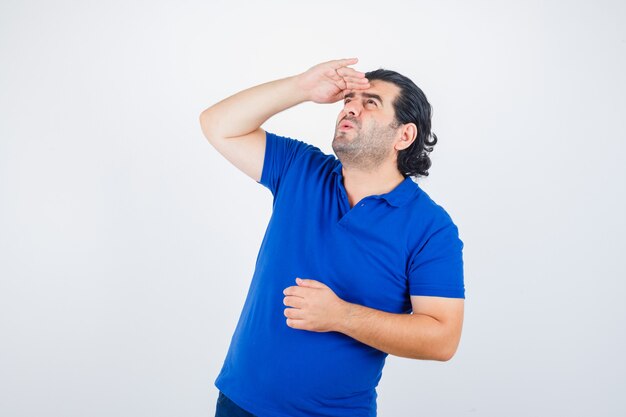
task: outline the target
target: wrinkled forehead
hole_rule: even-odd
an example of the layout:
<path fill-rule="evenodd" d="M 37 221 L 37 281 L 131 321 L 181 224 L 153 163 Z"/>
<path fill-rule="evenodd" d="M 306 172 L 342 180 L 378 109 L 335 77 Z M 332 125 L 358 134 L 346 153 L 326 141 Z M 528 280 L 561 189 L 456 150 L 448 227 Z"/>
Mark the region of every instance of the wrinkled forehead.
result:
<path fill-rule="evenodd" d="M 396 97 L 400 92 L 400 88 L 392 83 L 380 80 L 372 80 L 370 83 L 370 88 L 363 90 L 346 90 L 344 93 L 344 98 L 357 98 L 361 97 L 377 99 L 384 107 L 388 106 L 390 107 Z"/>

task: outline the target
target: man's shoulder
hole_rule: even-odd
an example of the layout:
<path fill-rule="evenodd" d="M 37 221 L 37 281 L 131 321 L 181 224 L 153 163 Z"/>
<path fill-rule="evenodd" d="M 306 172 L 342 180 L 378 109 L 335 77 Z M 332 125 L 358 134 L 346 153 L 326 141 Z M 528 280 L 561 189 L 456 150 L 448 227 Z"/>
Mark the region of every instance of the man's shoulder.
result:
<path fill-rule="evenodd" d="M 268 131 L 266 134 L 267 146 L 272 149 L 282 149 L 285 154 L 290 154 L 292 158 L 292 162 L 301 164 L 304 163 L 308 165 L 322 165 L 331 169 L 334 168 L 338 160 L 334 155 L 325 153 L 318 147 L 304 140 L 295 138 L 288 136 L 279 135 Z"/>
<path fill-rule="evenodd" d="M 328 156 L 318 147 L 309 143 L 309 141 L 278 134 L 268 131 L 266 131 L 266 140 L 269 142 L 274 142 L 275 145 L 290 146 L 302 152 L 319 153 Z"/>
<path fill-rule="evenodd" d="M 419 191 L 412 203 L 413 210 L 418 216 L 432 224 L 432 223 L 445 225 L 450 223 L 454 224 L 452 218 L 446 209 L 436 201 L 431 196 L 424 188 L 415 183 Z"/>

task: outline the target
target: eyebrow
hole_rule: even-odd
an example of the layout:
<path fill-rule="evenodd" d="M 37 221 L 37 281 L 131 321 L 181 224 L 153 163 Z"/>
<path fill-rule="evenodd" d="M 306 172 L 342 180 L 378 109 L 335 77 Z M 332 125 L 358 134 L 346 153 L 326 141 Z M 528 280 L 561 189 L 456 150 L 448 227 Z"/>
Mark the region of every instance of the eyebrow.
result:
<path fill-rule="evenodd" d="M 365 92 L 360 94 L 363 94 L 361 95 L 367 98 L 372 98 L 378 100 L 383 106 L 383 101 L 379 95 L 375 94 L 367 93 Z M 346 94 L 343 99 L 345 100 L 347 98 L 351 98 L 355 97 L 355 93 L 353 92 L 349 92 L 351 93 Z"/>

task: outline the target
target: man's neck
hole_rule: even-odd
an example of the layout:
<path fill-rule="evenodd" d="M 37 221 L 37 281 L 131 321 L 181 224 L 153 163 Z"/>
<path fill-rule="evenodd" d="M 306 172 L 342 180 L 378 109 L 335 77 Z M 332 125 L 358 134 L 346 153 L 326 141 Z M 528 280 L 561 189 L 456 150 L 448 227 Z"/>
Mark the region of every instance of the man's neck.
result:
<path fill-rule="evenodd" d="M 384 164 L 372 171 L 365 171 L 349 167 L 342 166 L 343 183 L 347 193 L 349 202 L 351 208 L 362 199 L 369 196 L 385 194 L 393 190 L 405 179 L 398 170 L 396 164 Z"/>

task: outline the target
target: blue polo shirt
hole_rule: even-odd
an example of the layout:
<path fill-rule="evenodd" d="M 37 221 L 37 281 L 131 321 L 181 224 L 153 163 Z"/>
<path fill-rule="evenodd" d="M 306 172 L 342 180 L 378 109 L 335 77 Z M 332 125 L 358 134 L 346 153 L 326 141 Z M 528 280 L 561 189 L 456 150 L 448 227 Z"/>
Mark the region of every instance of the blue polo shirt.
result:
<path fill-rule="evenodd" d="M 260 182 L 273 193 L 273 211 L 256 262 L 255 270 L 244 306 L 221 371 L 215 382 L 216 386 L 242 408 L 259 417 L 376 416 L 376 390 L 387 354 L 337 332 L 317 333 L 288 327 L 284 316 L 283 289 L 295 285 L 295 277 L 317 280 L 327 285 L 343 300 L 392 313 L 411 313 L 410 295 L 464 298 L 462 243 L 457 228 L 445 210 L 434 202 L 411 178 L 407 178 L 388 194 L 368 196 L 351 208 L 343 184 L 342 165 L 334 155 L 327 155 L 315 146 L 267 132 L 264 164 Z"/>

